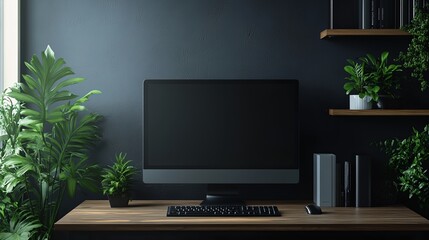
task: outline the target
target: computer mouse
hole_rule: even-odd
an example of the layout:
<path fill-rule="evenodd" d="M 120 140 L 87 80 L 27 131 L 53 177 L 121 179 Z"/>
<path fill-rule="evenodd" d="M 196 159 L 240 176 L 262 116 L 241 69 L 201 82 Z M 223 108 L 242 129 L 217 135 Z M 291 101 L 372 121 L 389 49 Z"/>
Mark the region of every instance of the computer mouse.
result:
<path fill-rule="evenodd" d="M 321 207 L 315 204 L 309 204 L 305 206 L 305 211 L 306 209 L 307 214 L 313 214 L 311 215 L 318 214 L 322 214 L 322 210 Z"/>

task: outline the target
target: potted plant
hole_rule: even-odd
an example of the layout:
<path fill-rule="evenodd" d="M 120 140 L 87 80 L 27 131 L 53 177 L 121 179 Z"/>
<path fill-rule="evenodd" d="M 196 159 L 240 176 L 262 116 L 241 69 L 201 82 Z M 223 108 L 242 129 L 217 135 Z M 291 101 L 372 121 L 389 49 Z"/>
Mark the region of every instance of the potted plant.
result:
<path fill-rule="evenodd" d="M 103 194 L 108 195 L 109 202 L 111 207 L 127 207 L 130 197 L 130 193 L 129 193 L 131 185 L 133 179 L 132 178 L 136 171 L 134 167 L 130 164 L 132 160 L 126 160 L 126 154 L 120 153 L 115 155 L 115 160 L 114 164 L 103 169 L 102 182 L 102 186 Z"/>
<path fill-rule="evenodd" d="M 350 96 L 350 109 L 372 109 L 372 101 L 378 101 L 378 92 L 381 88 L 374 83 L 371 73 L 367 71 L 367 65 L 364 61 L 356 62 L 350 59 L 347 59 L 348 64 L 344 67 L 344 71 L 350 75 L 344 79 L 348 80 L 344 85 L 345 93 Z M 350 95 L 354 91 L 355 95 Z"/>
<path fill-rule="evenodd" d="M 427 79 L 425 79 L 425 75 L 429 69 L 429 4 L 425 8 L 416 8 L 416 13 L 410 24 L 404 27 L 404 30 L 411 34 L 412 38 L 405 52 L 400 52 L 399 56 L 399 60 L 403 62 L 404 67 L 411 70 L 411 76 L 415 78 L 420 82 L 421 90 L 427 89 L 428 85 Z"/>
<path fill-rule="evenodd" d="M 388 62 L 389 52 L 385 51 L 381 53 L 380 57 L 376 58 L 372 54 L 368 54 L 364 57 L 361 58 L 361 61 L 365 63 L 368 67 L 367 69 L 371 76 L 372 83 L 380 87 L 379 91 L 377 92 L 378 96 L 377 105 L 378 108 L 384 108 L 389 101 L 388 100 L 396 97 L 395 90 L 398 90 L 400 87 L 400 83 L 398 73 L 402 71 L 402 66 L 398 64 L 389 64 Z"/>
<path fill-rule="evenodd" d="M 404 139 L 389 139 L 382 142 L 380 144 L 381 149 L 386 153 L 389 158 L 388 166 L 393 170 L 394 184 L 399 192 L 407 195 L 408 199 L 413 200 L 417 202 L 421 211 L 429 218 L 429 174 L 428 170 L 429 166 L 429 124 L 421 132 L 415 129 L 413 129 L 412 135 Z"/>
<path fill-rule="evenodd" d="M 343 85 L 347 95 L 354 91 L 358 95 L 350 95 L 350 109 L 372 109 L 372 102 L 377 102 L 377 106 L 380 108 L 384 108 L 384 101 L 380 100 L 389 97 L 395 97 L 394 91 L 400 88 L 399 78 L 397 73 L 402 71 L 401 65 L 388 63 L 389 52 L 385 51 L 377 58 L 370 54 L 360 57 L 358 62 L 349 59 L 347 60 L 348 64 L 343 69 L 350 75 L 345 78 L 349 81 Z"/>
<path fill-rule="evenodd" d="M 65 194 L 73 198 L 78 186 L 97 192 L 96 182 L 99 175 L 97 166 L 88 164 L 89 150 L 100 138 L 98 123 L 101 118 L 98 114 L 86 113 L 84 105 L 91 95 L 101 93 L 95 89 L 81 98 L 67 90 L 67 87 L 82 82 L 83 78 L 70 78 L 74 73 L 65 63 L 64 59 L 56 58 L 52 49 L 48 46 L 39 59 L 35 54 L 25 65 L 29 69 L 29 74 L 24 74 L 22 82 L 15 87 L 8 89 L 3 96 L 0 109 L 1 146 L 0 155 L 0 239 L 19 238 L 50 239 L 52 235 L 54 224 L 57 219 L 60 207 Z"/>

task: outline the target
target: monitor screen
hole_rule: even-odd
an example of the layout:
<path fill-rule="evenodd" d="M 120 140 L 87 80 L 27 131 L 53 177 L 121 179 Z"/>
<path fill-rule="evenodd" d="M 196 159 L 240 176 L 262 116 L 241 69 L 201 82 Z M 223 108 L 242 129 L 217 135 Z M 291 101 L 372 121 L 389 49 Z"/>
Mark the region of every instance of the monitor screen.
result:
<path fill-rule="evenodd" d="M 143 181 L 147 183 L 203 183 L 224 184 L 269 183 L 297 183 L 299 179 L 299 131 L 298 108 L 298 80 L 145 80 L 143 86 Z"/>

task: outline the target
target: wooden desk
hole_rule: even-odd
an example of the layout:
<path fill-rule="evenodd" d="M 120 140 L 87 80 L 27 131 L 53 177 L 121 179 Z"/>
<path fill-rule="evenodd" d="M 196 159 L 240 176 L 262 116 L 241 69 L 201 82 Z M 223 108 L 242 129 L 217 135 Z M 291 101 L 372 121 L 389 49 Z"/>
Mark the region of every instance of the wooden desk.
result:
<path fill-rule="evenodd" d="M 369 231 L 373 232 L 386 231 L 394 232 L 399 231 L 415 231 L 424 232 L 429 231 L 429 221 L 404 206 L 361 208 L 323 208 L 324 215 L 307 215 L 304 209 L 304 203 L 276 203 L 282 215 L 281 217 L 166 217 L 167 205 L 186 205 L 197 204 L 201 201 L 175 201 L 135 200 L 130 203 L 130 207 L 124 208 L 110 208 L 108 200 L 90 200 L 84 202 L 55 223 L 55 231 L 228 231 L 324 231 Z M 252 204 L 272 204 L 272 202 L 256 202 Z"/>

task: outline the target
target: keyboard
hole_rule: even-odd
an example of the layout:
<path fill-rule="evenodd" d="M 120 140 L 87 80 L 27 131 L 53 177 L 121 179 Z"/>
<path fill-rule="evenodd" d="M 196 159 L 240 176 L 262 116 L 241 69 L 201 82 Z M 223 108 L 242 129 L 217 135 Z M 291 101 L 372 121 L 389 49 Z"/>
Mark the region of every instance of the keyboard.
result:
<path fill-rule="evenodd" d="M 194 205 L 188 205 L 184 206 L 168 206 L 167 213 L 167 217 L 205 217 L 220 216 L 218 217 L 226 216 L 265 217 L 277 216 L 281 216 L 281 214 L 276 206 L 265 206 L 260 205 L 250 206 L 234 206 L 224 205 L 216 206 L 210 205 L 206 206 Z"/>

